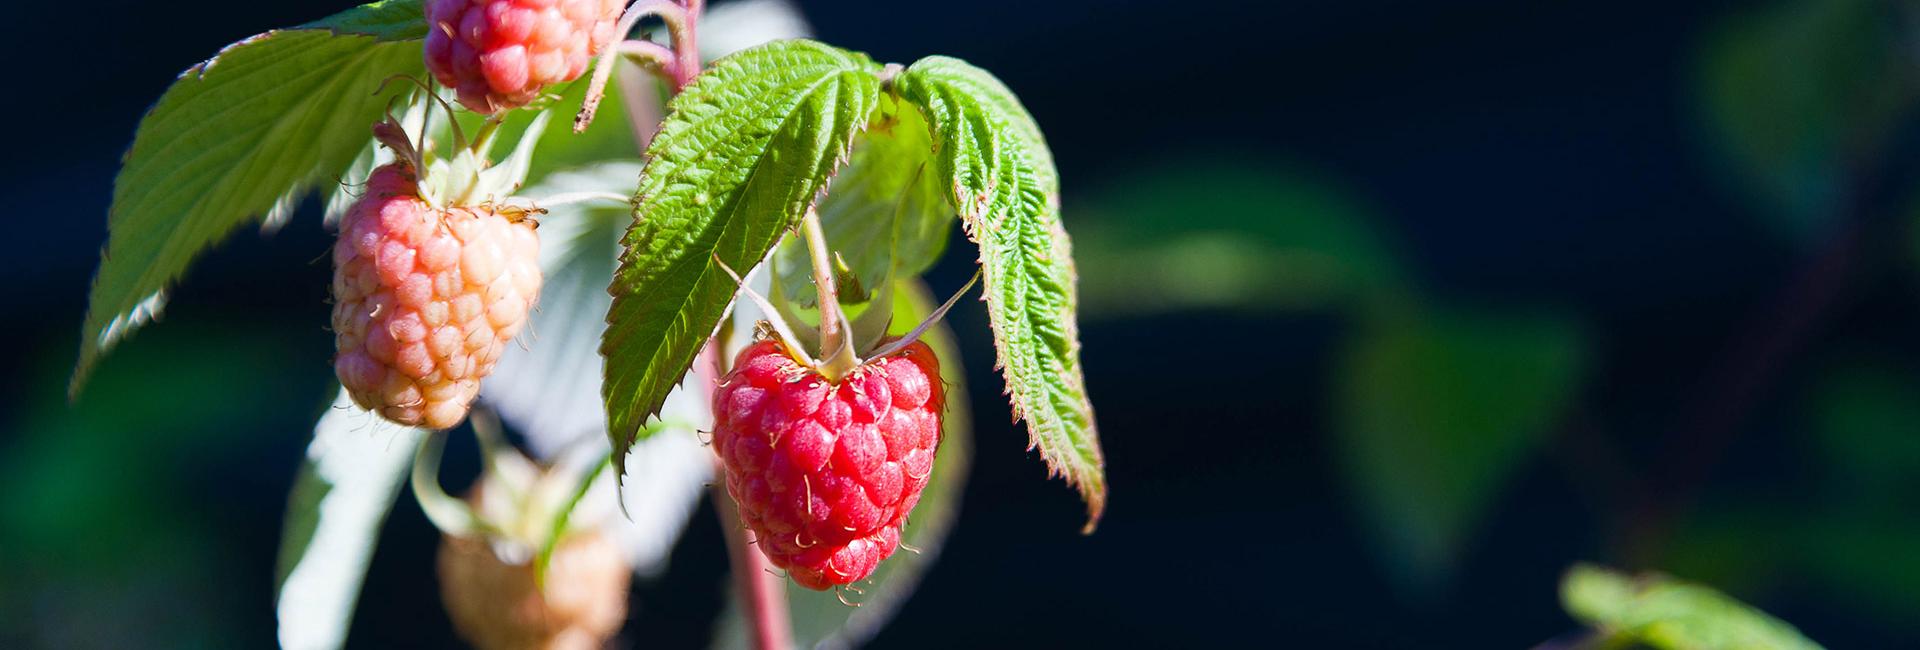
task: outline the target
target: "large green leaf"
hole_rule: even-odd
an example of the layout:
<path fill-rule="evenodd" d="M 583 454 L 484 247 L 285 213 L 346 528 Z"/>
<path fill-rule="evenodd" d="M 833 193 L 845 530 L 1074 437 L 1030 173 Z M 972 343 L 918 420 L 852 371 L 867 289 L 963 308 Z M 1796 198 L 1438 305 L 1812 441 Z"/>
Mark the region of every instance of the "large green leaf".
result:
<path fill-rule="evenodd" d="M 248 221 L 290 211 L 298 199 L 321 183 L 335 181 L 365 144 L 370 127 L 395 94 L 408 91 L 405 84 L 393 84 L 384 94 L 375 92 L 393 74 L 424 74 L 418 37 L 425 33 L 417 0 L 369 4 L 300 28 L 267 32 L 230 45 L 215 57 L 184 72 L 142 120 L 116 181 L 109 217 L 110 238 L 94 283 L 71 388 L 76 393 L 101 353 L 115 341 L 154 316 L 164 302 L 164 290 L 183 275 L 193 257 Z"/>
<path fill-rule="evenodd" d="M 1578 619 L 1599 629 L 1607 637 L 1607 644 L 1596 647 L 1623 647 L 1629 643 L 1639 643 L 1665 650 L 1816 650 L 1822 647 L 1806 638 L 1791 626 L 1707 587 L 1657 575 L 1634 577 L 1588 565 L 1578 565 L 1569 570 L 1561 584 L 1561 599 L 1568 611 Z"/>
<path fill-rule="evenodd" d="M 930 328 L 923 336 L 941 361 L 941 376 L 948 388 L 941 441 L 930 482 L 902 532 L 901 542 L 919 552 L 900 549 L 859 586 L 865 595 L 816 591 L 785 581 L 795 648 L 855 648 L 868 642 L 914 592 L 918 580 L 934 563 L 957 516 L 970 464 L 973 444 L 969 419 L 970 407 L 964 388 L 964 371 L 949 329 L 943 324 Z M 924 284 L 904 280 L 896 287 L 891 335 L 903 335 L 924 319 L 938 304 Z M 718 623 L 714 648 L 747 648 L 747 622 L 739 615 L 737 593 Z M 841 597 L 858 599 L 859 607 L 849 607 Z"/>
<path fill-rule="evenodd" d="M 669 105 L 670 115 L 649 148 L 635 203 L 635 222 L 623 241 L 625 248 L 610 291 L 614 296 L 600 350 L 606 360 L 603 390 L 611 439 L 618 455 L 624 456 L 713 332 L 736 289 L 715 258 L 741 273 L 759 263 L 792 223 L 796 223 L 825 187 L 879 100 L 878 67 L 865 57 L 811 41 L 793 40 L 749 49 L 716 62 Z"/>
<path fill-rule="evenodd" d="M 1490 314 L 1437 313 L 1404 315 L 1385 319 L 1363 331 L 1341 363 L 1337 417 L 1344 469 L 1392 567 L 1421 588 L 1441 580 L 1475 523 L 1519 463 L 1550 430 L 1575 390 L 1584 361 L 1584 345 L 1579 329 L 1560 319 Z"/>
<path fill-rule="evenodd" d="M 1035 122 L 1009 89 L 991 74 L 956 59 L 929 56 L 897 75 L 893 90 L 926 115 L 934 140 L 936 180 L 945 188 L 971 239 L 979 245 L 988 313 L 996 341 L 996 364 L 1004 370 L 1015 413 L 1027 420 L 1033 446 L 1038 448 L 1053 472 L 1079 489 L 1089 508 L 1088 531 L 1096 525 L 1106 500 L 1104 461 L 1081 370 L 1071 243 L 1059 219 L 1058 180 L 1051 154 Z"/>
<path fill-rule="evenodd" d="M 279 642 L 283 648 L 337 648 L 343 646 L 366 570 L 385 520 L 425 431 L 393 425 L 356 406 L 343 390 L 315 426 L 314 436 L 289 501 L 279 558 L 276 606 Z"/>

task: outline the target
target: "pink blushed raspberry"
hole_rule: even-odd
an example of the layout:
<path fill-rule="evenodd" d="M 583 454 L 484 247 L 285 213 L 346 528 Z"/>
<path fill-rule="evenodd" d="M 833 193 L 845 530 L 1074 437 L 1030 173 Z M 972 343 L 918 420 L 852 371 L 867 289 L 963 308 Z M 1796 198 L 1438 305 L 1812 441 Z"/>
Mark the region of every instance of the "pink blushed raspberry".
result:
<path fill-rule="evenodd" d="M 442 429 L 459 424 L 498 357 L 522 327 L 539 291 L 538 240 L 531 220 L 513 218 L 483 206 L 437 209 L 418 196 L 415 178 L 406 163 L 395 163 L 375 170 L 364 194 L 343 217 L 334 251 L 333 324 L 336 340 L 335 373 L 357 404 L 403 425 Z"/>
<path fill-rule="evenodd" d="M 424 48 L 425 61 L 437 80 L 456 91 L 460 103 L 477 112 L 487 114 L 519 107 L 535 100 L 546 86 L 576 79 L 586 70 L 594 56 L 620 36 L 614 33 L 626 0 L 427 0 L 425 14 L 429 28 Z"/>
<path fill-rule="evenodd" d="M 864 579 L 899 546 L 901 528 L 929 480 L 940 439 L 944 393 L 934 352 L 920 341 L 893 355 L 868 362 L 834 385 L 799 363 L 772 341 L 762 341 L 744 350 L 715 396 L 713 447 L 725 466 L 727 487 L 764 555 L 802 585 L 818 591 Z"/>

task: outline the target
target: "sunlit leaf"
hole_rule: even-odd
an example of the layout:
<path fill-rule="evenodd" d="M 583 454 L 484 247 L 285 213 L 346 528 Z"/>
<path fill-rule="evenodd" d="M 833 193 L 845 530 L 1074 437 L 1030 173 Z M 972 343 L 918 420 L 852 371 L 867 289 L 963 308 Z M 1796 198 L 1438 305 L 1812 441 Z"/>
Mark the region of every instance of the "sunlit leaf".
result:
<path fill-rule="evenodd" d="M 1791 626 L 1709 588 L 1659 575 L 1631 576 L 1588 565 L 1576 565 L 1565 575 L 1561 587 L 1561 599 L 1567 610 L 1577 618 L 1597 628 L 1614 643 L 1638 642 L 1663 650 L 1817 650 L 1821 646 L 1805 638 Z"/>
<path fill-rule="evenodd" d="M 648 150 L 647 164 L 635 197 L 635 221 L 623 241 L 624 251 L 610 291 L 614 297 L 600 351 L 607 358 L 603 389 L 610 434 L 618 459 L 644 432 L 644 422 L 657 413 L 723 315 L 737 288 L 718 263 L 740 271 L 755 266 L 816 198 L 842 160 L 877 101 L 879 86 L 875 65 L 865 57 L 809 41 L 783 41 L 747 50 L 716 62 L 670 104 L 670 116 Z"/>
<path fill-rule="evenodd" d="M 377 94 L 383 80 L 395 74 L 424 74 L 418 38 L 424 31 L 417 0 L 397 0 L 364 6 L 300 28 L 263 33 L 226 47 L 216 57 L 185 71 L 143 118 L 117 177 L 109 217 L 110 238 L 93 286 L 71 389 L 77 393 L 100 354 L 111 344 L 158 314 L 167 288 L 181 277 L 194 257 L 244 223 L 291 210 L 299 198 L 324 183 L 335 181 L 364 147 L 369 128 L 394 96 L 408 89 L 399 83 Z"/>
<path fill-rule="evenodd" d="M 988 315 L 996 343 L 996 365 L 1004 371 L 1015 414 L 1027 421 L 1032 446 L 1038 448 L 1051 471 L 1078 489 L 1088 506 L 1087 532 L 1094 528 L 1105 506 L 1106 490 L 1103 455 L 1080 364 L 1074 268 L 1071 243 L 1059 217 L 1058 178 L 1051 155 L 1036 123 L 1008 88 L 992 75 L 955 58 L 928 57 L 907 68 L 893 83 L 898 95 L 925 115 L 935 143 L 934 168 L 968 234 L 979 246 Z"/>

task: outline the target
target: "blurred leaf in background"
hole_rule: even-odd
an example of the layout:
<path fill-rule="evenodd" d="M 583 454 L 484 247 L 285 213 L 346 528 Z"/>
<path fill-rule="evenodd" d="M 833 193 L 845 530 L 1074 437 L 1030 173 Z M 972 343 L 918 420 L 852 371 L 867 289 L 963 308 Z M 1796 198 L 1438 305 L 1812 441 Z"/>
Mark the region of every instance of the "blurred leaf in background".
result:
<path fill-rule="evenodd" d="M 1195 156 L 1136 173 L 1068 206 L 1080 273 L 1082 310 L 1092 319 L 1208 308 L 1262 311 L 1340 307 L 1355 302 L 1383 302 L 1400 290 L 1402 272 L 1388 247 L 1381 241 L 1365 208 L 1326 181 L 1271 163 Z"/>
<path fill-rule="evenodd" d="M 1699 100 L 1713 140 L 1734 172 L 1733 184 L 1755 199 L 1783 234 L 1804 238 L 1819 233 L 1840 206 L 1848 175 L 1878 156 L 1894 127 L 1909 114 L 1920 87 L 1920 72 L 1915 68 L 1911 37 L 1913 8 L 1895 0 L 1782 0 L 1731 18 L 1709 37 L 1700 56 Z"/>
<path fill-rule="evenodd" d="M 101 368 L 77 403 L 69 405 L 61 387 L 71 359 L 63 354 L 45 354 L 27 383 L 34 392 L 20 411 L 0 419 L 9 432 L 0 465 L 0 545 L 12 559 L 0 573 L 0 599 L 11 613 L 0 618 L 0 640 L 18 639 L 25 647 L 216 647 L 241 645 L 249 603 L 245 591 L 232 588 L 233 579 L 252 574 L 235 559 L 245 557 L 256 541 L 221 536 L 233 514 L 204 499 L 212 492 L 249 488 L 242 459 L 258 458 L 273 441 L 248 439 L 300 393 L 315 386 L 284 379 L 289 344 L 261 332 L 181 321 L 122 346 L 117 362 Z M 155 380 L 154 368 L 166 368 L 165 380 Z"/>
<path fill-rule="evenodd" d="M 1562 318 L 1448 311 L 1382 319 L 1362 327 L 1338 370 L 1335 418 L 1342 464 L 1389 565 L 1402 580 L 1417 588 L 1431 587 L 1446 578 L 1462 546 L 1492 500 L 1527 454 L 1549 435 L 1577 387 L 1588 357 L 1583 332 Z"/>
<path fill-rule="evenodd" d="M 1804 637 L 1793 627 L 1710 588 L 1654 574 L 1632 576 L 1588 565 L 1575 565 L 1562 580 L 1561 595 L 1564 606 L 1576 618 L 1596 628 L 1602 639 L 1593 647 L 1610 648 L 1641 644 L 1662 650 L 1818 650 L 1820 646 Z"/>

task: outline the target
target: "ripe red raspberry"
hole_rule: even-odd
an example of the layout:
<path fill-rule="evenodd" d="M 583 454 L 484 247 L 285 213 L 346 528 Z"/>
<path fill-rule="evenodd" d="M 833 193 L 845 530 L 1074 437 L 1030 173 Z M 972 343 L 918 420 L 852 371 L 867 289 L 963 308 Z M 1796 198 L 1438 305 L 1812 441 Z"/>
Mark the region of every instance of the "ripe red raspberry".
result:
<path fill-rule="evenodd" d="M 333 327 L 336 337 L 335 373 L 357 404 L 400 424 L 438 429 L 453 427 L 464 417 L 482 378 L 491 371 L 499 355 L 521 328 L 539 290 L 538 241 L 531 220 L 513 218 L 487 207 L 455 207 L 441 211 L 419 197 L 414 174 L 404 162 L 377 168 L 370 178 L 365 193 L 344 216 L 334 250 Z"/>
<path fill-rule="evenodd" d="M 575 79 L 583 73 L 594 56 L 616 39 L 615 29 L 626 0 L 429 0 L 424 9 L 429 28 L 424 48 L 427 66 L 441 83 L 457 91 L 459 102 L 478 113 L 489 114 L 525 105 L 535 99 L 546 86 Z"/>
<path fill-rule="evenodd" d="M 932 349 L 918 341 L 896 354 L 868 362 L 835 385 L 797 362 L 772 341 L 762 341 L 745 349 L 715 395 L 713 447 L 724 464 L 728 489 L 763 553 L 801 585 L 818 591 L 866 578 L 900 543 L 900 529 L 928 482 L 940 436 L 944 391 Z"/>

